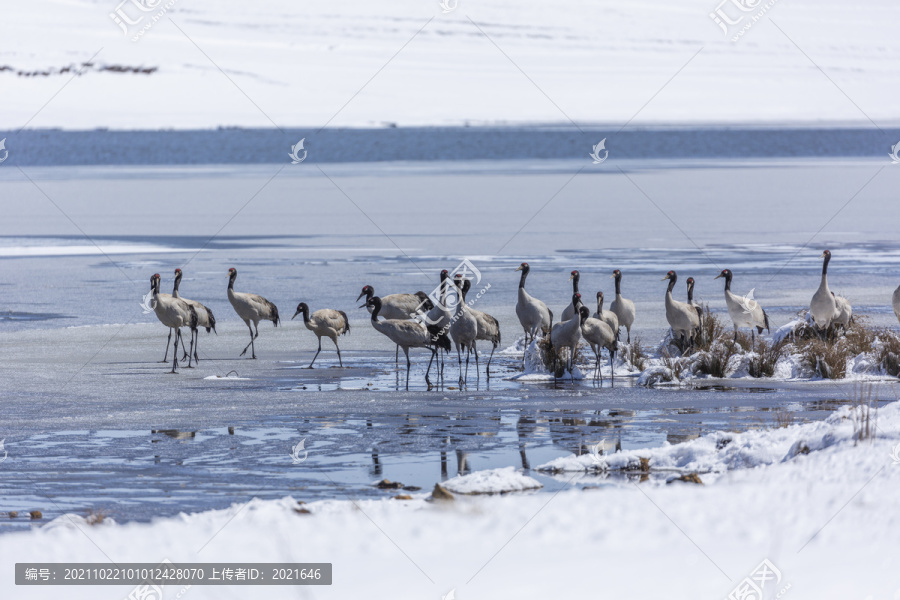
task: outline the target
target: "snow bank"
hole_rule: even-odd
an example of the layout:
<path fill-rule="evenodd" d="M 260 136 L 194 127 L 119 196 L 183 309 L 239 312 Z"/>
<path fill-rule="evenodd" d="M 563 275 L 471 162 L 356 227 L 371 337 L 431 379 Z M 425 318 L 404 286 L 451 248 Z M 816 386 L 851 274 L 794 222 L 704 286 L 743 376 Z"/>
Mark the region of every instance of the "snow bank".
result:
<path fill-rule="evenodd" d="M 524 475 L 514 467 L 508 467 L 495 469 L 479 471 L 466 475 L 455 477 L 446 481 L 441 485 L 452 492 L 462 494 L 494 494 L 537 489 L 544 487 L 537 480 Z"/>
<path fill-rule="evenodd" d="M 641 470 L 641 458 L 648 462 L 650 470 L 720 474 L 730 470 L 755 468 L 792 460 L 801 452 L 807 453 L 835 446 L 852 448 L 856 443 L 855 419 L 859 417 L 856 409 L 844 406 L 823 421 L 774 429 L 757 430 L 740 433 L 714 432 L 693 440 L 673 445 L 667 442 L 663 447 L 624 451 L 605 455 L 568 455 L 538 466 L 535 470 L 550 472 L 568 472 L 622 470 Z M 895 402 L 882 408 L 877 414 L 878 435 L 889 440 L 900 440 L 900 403 Z"/>
<path fill-rule="evenodd" d="M 312 590 L 285 585 L 248 590 L 238 586 L 193 586 L 184 596 L 185 600 L 264 598 L 278 600 L 309 596 L 324 599 L 379 597 L 406 599 L 439 598 L 451 592 L 467 600 L 511 598 L 520 599 L 594 597 L 600 585 L 608 598 L 726 598 L 765 558 L 778 568 L 781 579 L 775 589 L 766 588 L 767 598 L 788 585 L 795 589 L 785 598 L 895 598 L 898 591 L 896 545 L 900 533 L 900 406 L 896 402 L 877 411 L 878 438 L 853 443 L 853 414 L 843 408 L 821 423 L 737 435 L 715 434 L 682 445 L 601 457 L 611 465 L 628 463 L 630 456 L 645 456 L 658 466 L 719 470 L 719 478 L 703 475 L 704 485 L 668 486 L 654 482 L 604 486 L 600 489 L 474 497 L 465 502 L 369 500 L 315 502 L 301 505 L 291 498 L 235 504 L 229 508 L 141 523 L 44 527 L 0 536 L 0 564 L 43 561 L 192 562 L 235 561 L 264 562 L 324 561 L 334 564 L 334 584 Z M 0 579 L 0 597 L 33 600 L 57 600 L 61 588 L 51 586 L 23 588 L 9 576 Z M 63 594 L 70 599 L 126 598 L 131 587 L 103 588 L 70 585 Z M 173 599 L 180 589 L 171 585 L 163 599 Z"/>

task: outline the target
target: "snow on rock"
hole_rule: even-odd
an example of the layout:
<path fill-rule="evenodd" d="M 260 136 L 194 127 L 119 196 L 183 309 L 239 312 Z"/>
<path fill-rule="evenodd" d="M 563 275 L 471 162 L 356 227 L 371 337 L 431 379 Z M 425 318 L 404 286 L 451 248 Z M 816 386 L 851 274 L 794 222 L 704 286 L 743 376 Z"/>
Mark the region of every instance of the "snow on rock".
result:
<path fill-rule="evenodd" d="M 652 366 L 640 373 L 637 384 L 643 386 L 653 386 L 662 383 L 670 383 L 677 382 L 670 368 L 660 365 Z"/>
<path fill-rule="evenodd" d="M 537 480 L 524 475 L 514 467 L 508 467 L 495 469 L 479 471 L 466 475 L 455 477 L 444 482 L 443 487 L 455 493 L 464 494 L 491 494 L 538 489 L 544 487 Z"/>

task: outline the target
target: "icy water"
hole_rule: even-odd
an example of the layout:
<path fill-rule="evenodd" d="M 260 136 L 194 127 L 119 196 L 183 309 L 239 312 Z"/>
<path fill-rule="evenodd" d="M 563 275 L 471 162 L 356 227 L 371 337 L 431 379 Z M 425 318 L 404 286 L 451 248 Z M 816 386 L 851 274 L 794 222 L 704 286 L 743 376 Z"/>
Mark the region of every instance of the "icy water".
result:
<path fill-rule="evenodd" d="M 0 464 L 0 511 L 41 509 L 46 520 L 67 511 L 97 510 L 123 521 L 222 507 L 254 497 L 301 499 L 390 497 L 371 483 L 385 478 L 423 489 L 458 473 L 503 466 L 525 467 L 550 493 L 565 486 L 619 485 L 620 479 L 548 477 L 529 469 L 604 439 L 632 448 L 677 443 L 716 429 L 742 430 L 772 425 L 775 410 L 789 410 L 797 421 L 821 418 L 854 395 L 853 385 L 816 382 L 712 381 L 692 388 L 643 390 L 622 374 L 614 384 L 516 382 L 521 360 L 511 349 L 520 333 L 514 310 L 519 262 L 533 265 L 527 288 L 559 314 L 570 298 L 569 270 L 580 269 L 583 294 L 614 293 L 609 276 L 615 267 L 624 271 L 623 292 L 637 303 L 635 333 L 650 347 L 665 334 L 662 275 L 675 268 L 681 281 L 693 275 L 699 299 L 723 310 L 720 269 L 733 269 L 737 291 L 754 291 L 777 327 L 804 307 L 818 284 L 822 249 L 832 249 L 830 285 L 876 325 L 897 326 L 889 301 L 900 279 L 900 243 L 896 241 L 898 170 L 883 158 L 852 157 L 736 160 L 611 159 L 598 167 L 585 160 L 498 160 L 279 165 L 133 166 L 29 166 L 0 168 L 0 439 L 6 440 Z M 365 283 L 381 294 L 434 289 L 440 269 L 456 266 L 468 256 L 488 288 L 477 307 L 498 317 L 503 337 L 488 380 L 471 365 L 468 390 L 458 390 L 455 358 L 445 366 L 445 382 L 429 392 L 423 382 L 428 353 L 414 350 L 409 392 L 404 389 L 405 368 L 395 369 L 393 347 L 371 327 L 355 299 Z M 162 359 L 167 331 L 139 306 L 152 274 L 159 271 L 168 292 L 175 266 L 184 269 L 183 295 L 204 302 L 218 317 L 217 334 L 201 333 L 199 366 L 170 376 Z M 239 270 L 236 290 L 260 293 L 279 306 L 282 326 L 261 323 L 255 361 L 238 357 L 249 336 L 225 296 L 228 267 Z M 341 370 L 328 340 L 313 370 L 304 369 L 315 352 L 315 336 L 290 316 L 299 302 L 347 311 L 352 332 L 340 340 L 346 369 Z M 306 459 L 294 465 L 290 452 L 303 439 Z M 30 525 L 21 518 L 0 521 L 2 531 Z M 882 400 L 895 398 L 891 383 L 878 385 Z"/>

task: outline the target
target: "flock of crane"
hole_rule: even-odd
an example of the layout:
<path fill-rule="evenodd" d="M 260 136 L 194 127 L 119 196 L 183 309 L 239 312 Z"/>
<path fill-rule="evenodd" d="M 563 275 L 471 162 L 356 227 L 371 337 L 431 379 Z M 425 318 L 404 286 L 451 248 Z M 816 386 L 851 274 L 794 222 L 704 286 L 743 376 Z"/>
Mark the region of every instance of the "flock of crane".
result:
<path fill-rule="evenodd" d="M 439 352 L 457 351 L 460 387 L 466 385 L 470 355 L 474 353 L 477 373 L 479 368 L 476 341 L 487 341 L 493 344 L 485 375 L 490 378 L 490 361 L 501 340 L 499 322 L 492 316 L 476 309 L 465 299 L 472 283 L 459 272 L 452 277 L 446 269 L 440 272 L 439 302 L 422 292 L 376 296 L 373 286 L 365 285 L 357 299 L 369 311 L 372 327 L 396 344 L 395 361 L 399 361 L 399 349 L 403 350 L 407 362 L 406 383 L 408 388 L 410 366 L 409 349 L 424 348 L 432 352 L 424 380 L 431 389 L 430 370 Z M 628 345 L 636 314 L 634 302 L 621 295 L 622 272 L 616 268 L 611 276 L 615 281 L 615 298 L 605 310 L 603 292 L 596 292 L 597 308 L 593 314 L 582 302 L 579 287 L 580 273 L 576 269 L 569 274 L 573 289 L 571 301 L 555 324 L 548 305 L 526 292 L 525 285 L 531 267 L 524 261 L 515 271 L 521 271 L 516 308 L 516 313 L 525 335 L 525 348 L 540 336 L 548 336 L 551 348 L 567 349 L 565 369 L 572 373 L 575 348 L 583 338 L 595 354 L 594 378 L 603 378 L 600 371 L 601 349 L 607 349 L 611 370 L 617 353 L 620 328 L 625 327 Z M 172 295 L 160 293 L 160 274 L 151 275 L 150 305 L 161 323 L 170 329 L 163 362 L 167 362 L 173 330 L 175 342 L 171 374 L 175 373 L 178 365 L 178 344 L 182 344 L 183 360 L 200 362 L 197 348 L 199 328 L 215 331 L 216 320 L 211 310 L 199 302 L 184 298 L 178 293 L 183 271 L 176 269 Z M 665 296 L 666 317 L 674 340 L 684 348 L 692 347 L 700 331 L 703 311 L 693 299 L 694 279 L 687 278 L 688 302 L 681 302 L 672 297 L 678 274 L 670 270 L 662 280 L 669 280 Z M 849 327 L 853 308 L 846 299 L 830 292 L 826 275 L 832 252 L 824 250 L 821 283 L 810 301 L 809 316 L 819 332 Z M 227 292 L 230 303 L 250 332 L 250 340 L 240 356 L 250 350 L 254 360 L 259 321 L 272 321 L 276 327 L 281 323 L 277 306 L 260 295 L 234 291 L 237 269 L 230 268 Z M 751 328 L 751 336 L 769 329 L 769 317 L 752 295 L 740 296 L 731 291 L 733 273 L 725 268 L 716 277 L 725 279 L 725 303 L 737 337 L 739 328 Z M 305 326 L 318 337 L 318 349 L 308 368 L 313 366 L 322 348 L 322 337 L 328 337 L 335 345 L 340 367 L 344 367 L 337 339 L 351 330 L 346 312 L 333 309 L 321 309 L 311 313 L 308 304 L 300 302 L 292 319 L 301 314 Z M 894 310 L 900 320 L 900 290 L 899 286 L 892 297 Z M 191 331 L 190 349 L 186 351 L 180 330 L 186 327 Z"/>

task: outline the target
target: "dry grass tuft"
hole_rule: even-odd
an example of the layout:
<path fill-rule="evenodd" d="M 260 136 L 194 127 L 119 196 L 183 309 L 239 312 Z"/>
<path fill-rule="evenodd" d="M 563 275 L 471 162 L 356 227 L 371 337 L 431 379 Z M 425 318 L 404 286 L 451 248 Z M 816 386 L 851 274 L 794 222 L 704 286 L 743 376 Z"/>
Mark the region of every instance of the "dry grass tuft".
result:
<path fill-rule="evenodd" d="M 681 357 L 672 357 L 669 353 L 667 348 L 663 348 L 661 355 L 661 359 L 665 367 L 670 370 L 674 378 L 680 380 L 688 363 L 688 359 Z"/>
<path fill-rule="evenodd" d="M 92 525 L 97 525 L 102 524 L 108 515 L 101 509 L 97 510 L 93 509 L 90 509 L 85 519 L 87 524 Z"/>
<path fill-rule="evenodd" d="M 757 354 L 751 358 L 749 364 L 749 374 L 753 377 L 757 378 L 774 376 L 776 366 L 779 359 L 784 355 L 787 344 L 786 340 L 773 344 L 761 338 L 758 338 L 754 350 Z"/>
<path fill-rule="evenodd" d="M 852 404 L 850 412 L 854 427 L 854 440 L 861 441 L 868 439 L 874 439 L 877 427 L 877 408 L 878 398 L 873 384 L 869 383 L 854 385 L 853 391 Z M 873 422 L 872 415 L 873 409 L 875 412 L 875 422 Z"/>
<path fill-rule="evenodd" d="M 800 343 L 798 348 L 801 355 L 801 362 L 804 367 L 820 377 L 827 379 L 842 379 L 845 375 L 849 356 L 842 344 L 825 341 L 818 339 L 811 339 Z"/>
<path fill-rule="evenodd" d="M 723 378 L 727 376 L 729 362 L 731 358 L 738 354 L 739 345 L 728 341 L 717 340 L 708 351 L 702 351 L 696 364 L 695 368 L 695 372 L 718 378 Z"/>
<path fill-rule="evenodd" d="M 643 371 L 647 368 L 647 361 L 649 357 L 642 345 L 641 337 L 636 335 L 633 339 L 630 350 L 630 359 L 632 366 L 638 370 Z"/>
<path fill-rule="evenodd" d="M 876 330 L 876 334 L 880 344 L 875 353 L 875 358 L 877 362 L 887 374 L 895 377 L 900 376 L 900 337 L 895 333 L 888 329 Z"/>
<path fill-rule="evenodd" d="M 784 409 L 779 409 L 774 412 L 774 420 L 776 428 L 785 428 L 790 426 L 794 424 L 794 418 L 793 413 Z"/>

